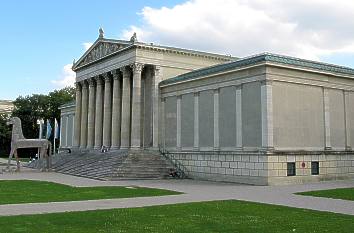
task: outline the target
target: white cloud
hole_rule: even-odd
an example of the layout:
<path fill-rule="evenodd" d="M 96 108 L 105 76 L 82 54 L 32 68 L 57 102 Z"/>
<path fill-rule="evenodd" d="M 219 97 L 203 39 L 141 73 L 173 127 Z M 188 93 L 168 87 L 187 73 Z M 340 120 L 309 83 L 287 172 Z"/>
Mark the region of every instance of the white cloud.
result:
<path fill-rule="evenodd" d="M 122 33 L 123 38 L 129 39 L 133 31 L 137 32 L 138 40 L 146 42 L 154 42 L 166 45 L 176 46 L 234 55 L 240 57 L 267 51 L 318 60 L 322 55 L 331 55 L 337 53 L 354 53 L 354 22 L 353 18 L 354 6 L 354 1 L 340 0 L 266 0 L 191 0 L 170 8 L 164 7 L 157 9 L 149 7 L 143 8 L 141 14 L 143 22 L 140 26 L 133 25 Z"/>
<path fill-rule="evenodd" d="M 86 52 L 93 44 L 92 42 L 86 42 L 81 44 L 83 45 L 83 46 Z"/>
<path fill-rule="evenodd" d="M 75 72 L 70 68 L 72 68 L 72 64 L 68 64 L 63 67 L 62 73 L 59 79 L 57 80 L 52 80 L 51 82 L 58 88 L 62 88 L 70 86 L 74 86 L 75 82 Z"/>

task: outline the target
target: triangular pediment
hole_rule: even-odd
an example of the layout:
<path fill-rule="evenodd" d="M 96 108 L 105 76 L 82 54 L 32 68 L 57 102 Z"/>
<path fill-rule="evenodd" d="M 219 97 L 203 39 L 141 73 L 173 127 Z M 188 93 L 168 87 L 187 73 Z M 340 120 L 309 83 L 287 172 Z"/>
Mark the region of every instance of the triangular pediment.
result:
<path fill-rule="evenodd" d="M 129 46 L 130 44 L 129 42 L 123 41 L 101 40 L 97 40 L 73 66 L 73 70 L 99 60 L 112 54 Z"/>

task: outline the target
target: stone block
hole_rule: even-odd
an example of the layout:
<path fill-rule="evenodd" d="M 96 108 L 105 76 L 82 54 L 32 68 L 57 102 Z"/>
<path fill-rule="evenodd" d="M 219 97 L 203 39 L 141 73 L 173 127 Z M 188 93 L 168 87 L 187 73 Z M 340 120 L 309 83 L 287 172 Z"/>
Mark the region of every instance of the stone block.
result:
<path fill-rule="evenodd" d="M 198 155 L 197 154 L 193 154 L 192 156 L 192 160 L 198 160 Z"/>
<path fill-rule="evenodd" d="M 211 169 L 211 173 L 215 174 L 218 173 L 218 168 L 212 167 Z"/>
<path fill-rule="evenodd" d="M 319 155 L 312 155 L 311 157 L 311 161 L 319 161 Z"/>
<path fill-rule="evenodd" d="M 278 162 L 278 156 L 268 156 L 268 162 L 272 163 L 273 162 Z"/>
<path fill-rule="evenodd" d="M 215 167 L 221 167 L 221 162 L 217 161 L 216 163 L 215 161 Z"/>
<path fill-rule="evenodd" d="M 269 177 L 277 177 L 278 175 L 278 170 L 268 170 L 268 173 Z"/>
<path fill-rule="evenodd" d="M 267 168 L 270 170 L 274 169 L 274 163 L 267 163 Z"/>
<path fill-rule="evenodd" d="M 225 155 L 219 155 L 219 161 L 223 162 L 227 160 L 226 159 Z"/>
<path fill-rule="evenodd" d="M 232 169 L 228 168 L 230 169 L 226 169 L 226 175 L 233 175 L 233 169 Z"/>
<path fill-rule="evenodd" d="M 246 162 L 248 162 L 250 160 L 250 156 L 248 155 L 244 155 L 241 157 L 241 161 Z"/>
<path fill-rule="evenodd" d="M 204 167 L 203 170 L 204 168 L 203 172 L 207 173 L 211 173 L 211 168 L 209 167 Z"/>
<path fill-rule="evenodd" d="M 342 161 L 337 161 L 337 166 L 340 167 L 344 167 L 345 165 L 345 161 L 344 161 L 340 160 Z"/>
<path fill-rule="evenodd" d="M 311 161 L 312 157 L 311 155 L 305 155 L 304 157 L 304 161 Z"/>
<path fill-rule="evenodd" d="M 268 171 L 266 170 L 258 170 L 258 175 L 261 177 L 267 177 L 268 175 Z"/>
<path fill-rule="evenodd" d="M 199 154 L 198 156 L 198 160 L 204 160 L 204 155 L 203 154 Z"/>
<path fill-rule="evenodd" d="M 233 161 L 237 161 L 235 162 L 241 161 L 241 155 L 234 155 L 233 157 Z"/>
<path fill-rule="evenodd" d="M 241 175 L 244 176 L 249 176 L 250 175 L 250 171 L 247 169 L 241 169 Z"/>
<path fill-rule="evenodd" d="M 211 167 L 215 167 L 215 162 L 213 161 L 207 161 L 207 165 Z"/>
<path fill-rule="evenodd" d="M 279 162 L 287 162 L 287 156 L 279 156 L 278 159 Z"/>
<path fill-rule="evenodd" d="M 273 163 L 273 169 L 283 169 L 283 165 L 282 167 L 283 163 L 277 162 L 279 163 Z"/>
<path fill-rule="evenodd" d="M 267 156 L 262 155 L 258 156 L 258 161 L 263 163 L 268 162 L 268 156 Z"/>
<path fill-rule="evenodd" d="M 222 175 L 226 174 L 226 169 L 224 168 L 217 168 L 217 173 L 220 174 L 224 174 Z"/>
<path fill-rule="evenodd" d="M 245 168 L 245 162 L 238 162 L 238 168 Z"/>
<path fill-rule="evenodd" d="M 230 167 L 230 163 L 228 162 L 222 162 L 221 166 L 225 168 L 229 168 Z"/>
<path fill-rule="evenodd" d="M 337 167 L 337 161 L 330 161 L 329 163 L 329 167 L 333 167 L 331 168 L 336 167 Z"/>
<path fill-rule="evenodd" d="M 201 166 L 201 161 L 195 161 L 195 166 L 199 166 L 197 167 Z"/>
<path fill-rule="evenodd" d="M 254 163 L 248 162 L 247 161 L 245 165 L 247 169 L 255 169 L 255 167 Z"/>
<path fill-rule="evenodd" d="M 263 169 L 263 163 L 257 162 L 259 163 L 255 163 L 255 169 L 259 170 Z"/>
<path fill-rule="evenodd" d="M 250 158 L 250 162 L 258 162 L 259 161 L 258 156 L 259 155 L 251 155 Z"/>
<path fill-rule="evenodd" d="M 233 161 L 233 155 L 226 155 L 226 161 L 230 161 L 228 162 Z"/>
<path fill-rule="evenodd" d="M 202 167 L 203 165 L 204 167 L 207 166 L 207 161 L 202 161 L 200 162 Z"/>
<path fill-rule="evenodd" d="M 284 169 L 278 171 L 278 176 L 286 177 L 287 175 L 287 170 L 282 170 Z"/>
<path fill-rule="evenodd" d="M 233 169 L 234 175 L 239 176 L 241 176 L 242 172 L 242 170 L 240 169 Z"/>
<path fill-rule="evenodd" d="M 237 162 L 230 162 L 230 168 L 237 168 Z"/>
<path fill-rule="evenodd" d="M 259 176 L 258 170 L 250 170 L 250 176 Z"/>

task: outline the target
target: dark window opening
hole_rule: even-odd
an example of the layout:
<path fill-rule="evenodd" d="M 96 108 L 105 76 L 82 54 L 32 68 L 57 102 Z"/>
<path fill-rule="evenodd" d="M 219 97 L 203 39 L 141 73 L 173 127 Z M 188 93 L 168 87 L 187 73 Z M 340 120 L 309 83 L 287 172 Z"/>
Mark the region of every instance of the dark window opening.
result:
<path fill-rule="evenodd" d="M 287 165 L 287 176 L 295 176 L 296 174 L 296 169 L 295 162 L 288 162 Z"/>
<path fill-rule="evenodd" d="M 317 161 L 315 162 L 311 162 L 311 174 L 314 175 L 319 175 L 319 162 Z"/>

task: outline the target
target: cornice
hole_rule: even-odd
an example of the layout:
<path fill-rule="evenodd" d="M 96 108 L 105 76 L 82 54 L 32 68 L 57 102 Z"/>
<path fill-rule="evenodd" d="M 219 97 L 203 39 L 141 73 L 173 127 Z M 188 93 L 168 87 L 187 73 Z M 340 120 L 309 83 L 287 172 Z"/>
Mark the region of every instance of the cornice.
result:
<path fill-rule="evenodd" d="M 264 53 L 234 61 L 228 63 L 220 64 L 204 68 L 186 73 L 160 82 L 160 86 L 197 79 L 198 79 L 204 76 L 209 76 L 215 74 L 249 66 L 262 65 L 275 65 L 286 66 L 286 68 L 296 68 L 308 71 L 315 72 L 324 72 L 328 73 L 332 75 L 341 76 L 353 76 L 354 79 L 354 69 L 347 67 L 340 66 L 336 65 L 313 61 L 292 57 L 268 53 Z"/>

